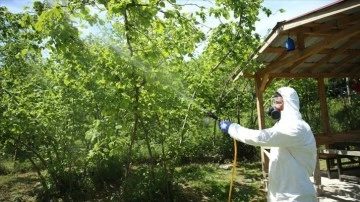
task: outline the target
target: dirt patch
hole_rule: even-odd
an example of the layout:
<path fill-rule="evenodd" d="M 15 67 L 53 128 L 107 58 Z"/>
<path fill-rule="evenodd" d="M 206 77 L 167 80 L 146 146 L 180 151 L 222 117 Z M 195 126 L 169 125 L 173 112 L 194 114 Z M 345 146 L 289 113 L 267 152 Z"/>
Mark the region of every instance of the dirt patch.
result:
<path fill-rule="evenodd" d="M 29 202 L 36 201 L 36 191 L 38 186 L 39 188 L 39 184 L 38 179 L 36 173 L 32 172 L 27 172 L 29 173 L 21 173 L 5 175 L 0 175 L 0 201 L 25 201 Z"/>

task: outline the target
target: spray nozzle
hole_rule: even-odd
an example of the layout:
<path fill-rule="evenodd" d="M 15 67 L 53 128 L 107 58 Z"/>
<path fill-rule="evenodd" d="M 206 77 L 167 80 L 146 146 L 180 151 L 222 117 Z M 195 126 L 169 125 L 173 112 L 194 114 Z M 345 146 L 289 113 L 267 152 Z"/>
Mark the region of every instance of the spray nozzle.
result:
<path fill-rule="evenodd" d="M 222 120 L 212 112 L 208 110 L 207 109 L 206 107 L 202 106 L 201 107 L 203 112 L 205 112 L 208 117 L 212 118 L 217 121 L 218 121 Z"/>
<path fill-rule="evenodd" d="M 218 121 L 219 119 L 220 121 L 220 118 L 216 116 L 213 112 L 208 112 L 207 115 L 212 118 Z"/>

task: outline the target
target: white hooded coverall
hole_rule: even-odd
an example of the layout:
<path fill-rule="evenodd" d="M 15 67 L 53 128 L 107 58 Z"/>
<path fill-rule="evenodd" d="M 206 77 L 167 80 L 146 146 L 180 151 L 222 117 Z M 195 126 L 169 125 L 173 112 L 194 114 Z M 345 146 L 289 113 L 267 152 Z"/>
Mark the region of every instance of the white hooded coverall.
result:
<path fill-rule="evenodd" d="M 299 99 L 295 89 L 288 87 L 283 87 L 276 90 L 283 96 L 284 108 L 281 112 L 281 118 L 273 127 L 261 130 L 254 130 L 243 127 L 235 123 L 231 124 L 228 131 L 230 136 L 237 140 L 251 145 L 258 146 L 271 147 L 269 159 L 269 174 L 268 197 L 268 201 L 273 202 L 285 201 L 308 202 L 317 201 L 315 189 L 309 177 L 314 173 L 316 162 L 316 143 L 310 127 L 303 119 L 299 111 Z"/>

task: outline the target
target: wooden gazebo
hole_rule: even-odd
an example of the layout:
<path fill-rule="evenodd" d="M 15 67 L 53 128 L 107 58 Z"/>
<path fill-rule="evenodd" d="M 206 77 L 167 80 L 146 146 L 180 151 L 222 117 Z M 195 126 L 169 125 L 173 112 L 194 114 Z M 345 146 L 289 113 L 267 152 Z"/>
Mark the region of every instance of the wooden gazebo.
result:
<path fill-rule="evenodd" d="M 241 76 L 250 77 L 255 79 L 256 87 L 258 118 L 258 124 L 260 129 L 264 129 L 264 125 L 265 118 L 263 104 L 263 93 L 274 78 L 313 78 L 317 80 L 318 94 L 320 99 L 321 111 L 322 133 L 315 136 L 318 145 L 330 144 L 338 139 L 355 140 L 360 140 L 360 132 L 353 132 L 331 133 L 330 128 L 328 110 L 326 100 L 325 78 L 360 78 L 360 0 L 339 0 L 330 4 L 297 17 L 286 21 L 278 22 L 271 32 L 265 40 L 263 44 L 251 58 L 260 62 L 266 66 L 250 76 L 241 68 L 237 69 L 233 78 L 235 80 Z M 261 148 L 262 152 L 263 173 L 266 175 L 268 168 L 267 148 Z M 295 49 L 291 51 L 287 51 L 285 47 L 285 42 L 289 37 L 295 41 Z M 314 176 L 315 185 L 321 185 L 321 180 L 319 172 L 319 165 Z"/>

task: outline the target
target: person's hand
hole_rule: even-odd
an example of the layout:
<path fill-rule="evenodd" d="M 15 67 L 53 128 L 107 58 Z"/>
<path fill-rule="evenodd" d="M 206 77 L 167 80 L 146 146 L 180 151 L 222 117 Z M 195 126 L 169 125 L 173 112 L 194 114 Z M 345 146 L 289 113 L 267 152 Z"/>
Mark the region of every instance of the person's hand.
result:
<path fill-rule="evenodd" d="M 226 120 L 223 120 L 219 122 L 219 126 L 221 130 L 224 134 L 228 134 L 228 130 L 231 124 L 231 122 Z"/>

